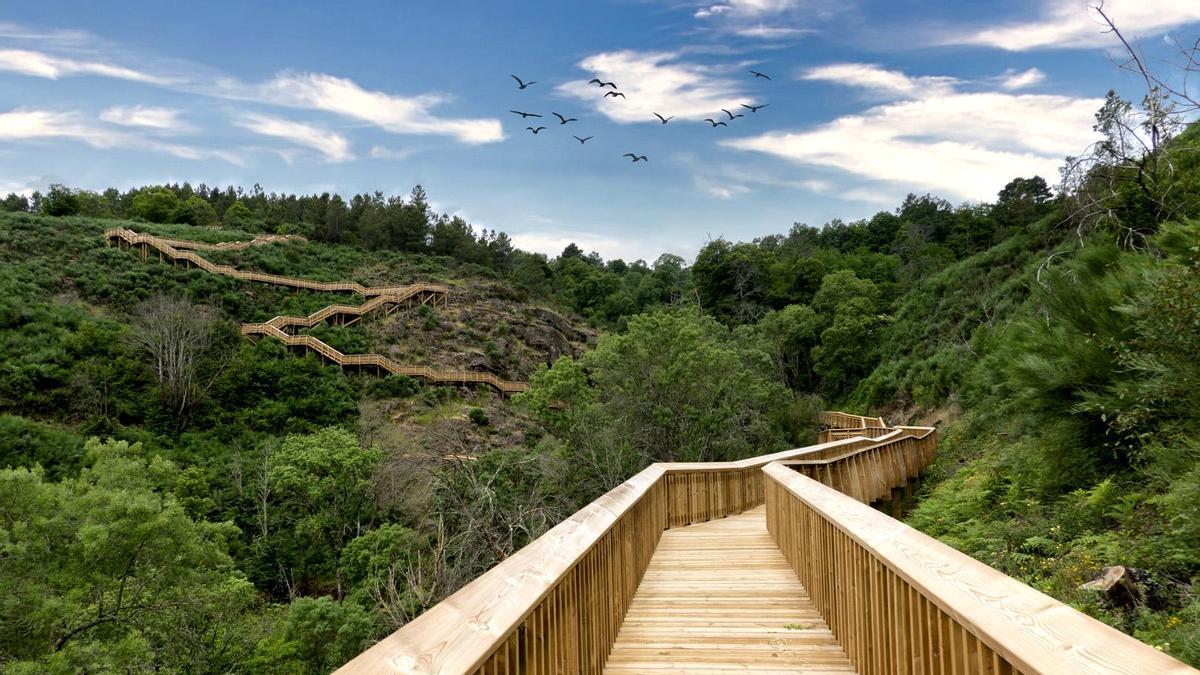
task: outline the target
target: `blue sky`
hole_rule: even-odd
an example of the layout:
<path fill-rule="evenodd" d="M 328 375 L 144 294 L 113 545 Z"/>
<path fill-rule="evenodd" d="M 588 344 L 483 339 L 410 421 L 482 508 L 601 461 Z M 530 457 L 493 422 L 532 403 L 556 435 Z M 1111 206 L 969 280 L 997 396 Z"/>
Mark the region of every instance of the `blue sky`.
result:
<path fill-rule="evenodd" d="M 269 191 L 407 193 L 416 182 L 425 186 L 438 210 L 462 215 L 478 226 L 508 231 L 521 247 L 555 253 L 572 240 L 607 257 L 653 259 L 664 250 L 689 257 L 709 238 L 747 239 L 837 217 L 849 220 L 894 207 L 907 192 L 932 192 L 955 202 L 987 200 L 1013 176 L 1039 174 L 1054 182 L 1063 156 L 1081 152 L 1092 139 L 1091 118 L 1109 87 L 1135 96 L 1138 82 L 1114 66 L 1114 39 L 1102 33 L 1085 0 L 982 2 L 898 0 L 643 0 L 496 3 L 436 2 L 11 3 L 0 9 L 0 192 L 43 190 L 51 181 L 95 189 L 165 182 L 260 185 Z M 1173 42 L 1192 44 L 1200 30 L 1200 3 L 1195 0 L 1107 0 L 1106 9 L 1154 60 L 1170 58 Z M 510 109 L 540 113 L 546 130 L 534 136 Z M 605 99 L 589 78 L 615 81 L 626 99 Z M 704 118 L 725 119 L 720 107 L 746 115 L 714 128 Z M 509 73 L 538 82 L 520 92 Z M 630 163 L 625 152 L 647 155 L 649 162 Z M 552 111 L 580 120 L 561 126 Z M 739 104 L 770 104 L 751 114 Z M 676 116 L 665 127 L 651 113 Z M 751 68 L 771 75 L 770 81 L 749 75 Z M 582 146 L 571 135 L 595 137 Z"/>

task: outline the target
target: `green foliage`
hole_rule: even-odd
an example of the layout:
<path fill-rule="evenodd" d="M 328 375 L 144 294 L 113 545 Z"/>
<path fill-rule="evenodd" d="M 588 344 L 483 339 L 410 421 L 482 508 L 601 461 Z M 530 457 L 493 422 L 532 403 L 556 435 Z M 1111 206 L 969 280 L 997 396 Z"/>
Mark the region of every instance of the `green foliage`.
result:
<path fill-rule="evenodd" d="M 470 420 L 478 426 L 486 426 L 489 422 L 489 418 L 485 411 L 480 408 L 471 408 L 468 414 Z"/>
<path fill-rule="evenodd" d="M 767 353 L 739 344 L 730 330 L 693 308 L 677 308 L 632 317 L 625 333 L 603 335 L 595 350 L 575 361 L 565 358 L 534 376 L 530 391 L 519 396 L 516 401 L 534 411 L 578 459 L 568 462 L 578 474 L 572 477 L 575 491 L 590 500 L 598 491 L 615 485 L 651 461 L 713 461 L 737 459 L 782 447 L 786 441 L 781 422 L 782 410 L 791 397 L 777 378 Z"/>
<path fill-rule="evenodd" d="M 148 188 L 141 191 L 133 198 L 130 210 L 130 216 L 156 223 L 169 223 L 175 221 L 175 217 L 181 206 L 180 200 L 173 191 L 163 188 Z"/>
<path fill-rule="evenodd" d="M 0 577 L 5 600 L 0 610 L 0 661 L 24 661 L 17 669 L 76 670 L 133 669 L 224 671 L 237 665 L 256 639 L 242 618 L 256 601 L 253 585 L 234 569 L 225 544 L 237 531 L 230 523 L 194 522 L 162 487 L 171 481 L 177 469 L 160 458 L 147 458 L 137 444 L 92 441 L 85 446 L 90 463 L 80 476 L 57 483 L 47 482 L 39 468 L 0 470 L 0 500 L 7 508 L 0 534 Z"/>

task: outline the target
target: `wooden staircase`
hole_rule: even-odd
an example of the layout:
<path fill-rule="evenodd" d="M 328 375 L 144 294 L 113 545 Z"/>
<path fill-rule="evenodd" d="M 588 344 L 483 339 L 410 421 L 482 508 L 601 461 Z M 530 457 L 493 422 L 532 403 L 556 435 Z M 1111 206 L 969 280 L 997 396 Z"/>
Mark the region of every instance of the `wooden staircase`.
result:
<path fill-rule="evenodd" d="M 278 340 L 289 346 L 309 350 L 342 367 L 351 366 L 372 370 L 378 374 L 388 373 L 413 377 L 440 384 L 485 384 L 506 395 L 526 391 L 529 385 L 525 382 L 504 380 L 490 373 L 464 370 L 441 370 L 426 366 L 404 366 L 381 354 L 345 354 L 313 336 L 290 334 L 288 330 L 311 327 L 329 320 L 350 326 L 364 317 L 386 316 L 400 308 L 418 305 L 448 305 L 450 288 L 444 285 L 421 283 L 398 286 L 369 287 L 353 282 L 322 282 L 278 275 L 244 271 L 231 266 L 215 264 L 194 252 L 198 250 L 242 250 L 248 247 L 288 241 L 307 241 L 302 237 L 291 235 L 263 235 L 249 241 L 225 242 L 214 244 L 158 237 L 140 233 L 124 228 L 111 228 L 103 233 L 109 245 L 138 249 L 143 260 L 147 260 L 152 252 L 156 252 L 160 260 L 199 268 L 208 272 L 246 281 L 324 292 L 351 292 L 369 298 L 360 305 L 329 305 L 307 316 L 277 316 L 266 322 L 241 324 L 241 334 L 249 336 L 267 336 Z"/>

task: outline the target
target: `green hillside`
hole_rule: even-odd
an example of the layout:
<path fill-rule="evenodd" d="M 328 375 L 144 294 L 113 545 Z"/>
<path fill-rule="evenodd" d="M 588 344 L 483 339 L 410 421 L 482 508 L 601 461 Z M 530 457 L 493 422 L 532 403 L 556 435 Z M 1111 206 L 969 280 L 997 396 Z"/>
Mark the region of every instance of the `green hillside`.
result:
<path fill-rule="evenodd" d="M 907 505 L 907 521 L 961 550 L 1192 663 L 1200 663 L 1200 463 L 1195 433 L 1200 373 L 1200 186 L 1195 126 L 1163 146 L 1173 172 L 1148 190 L 1136 166 L 1112 162 L 1058 195 L 1040 178 L 1015 178 L 988 204 L 954 205 L 930 195 L 911 195 L 893 211 L 745 242 L 711 241 L 688 264 L 670 255 L 653 262 L 605 261 L 572 245 L 554 259 L 513 249 L 505 236 L 429 212 L 423 193 L 389 199 L 278 195 L 174 185 L 98 194 L 59 187 L 31 201 L 11 196 L 0 219 L 0 450 L 0 580 L 0 664 L 13 672 L 144 670 L 216 672 L 324 672 L 334 668 L 652 461 L 727 461 L 812 442 L 816 411 L 826 406 L 941 425 L 943 445 L 922 489 Z M 114 226 L 191 241 L 245 241 L 267 231 L 309 238 L 202 255 L 240 270 L 378 286 L 434 281 L 451 287 L 448 307 L 418 306 L 349 326 L 318 325 L 307 332 L 347 354 L 379 353 L 406 364 L 478 371 L 532 383 L 529 391 L 509 400 L 486 388 L 450 387 L 337 367 L 268 339 L 245 340 L 238 325 L 364 299 L 249 283 L 105 245 L 103 230 Z M 1138 570 L 1138 595 L 1122 605 L 1078 587 L 1113 564 Z M 1103 217 L 1078 209 L 1088 190 L 1102 190 Z"/>

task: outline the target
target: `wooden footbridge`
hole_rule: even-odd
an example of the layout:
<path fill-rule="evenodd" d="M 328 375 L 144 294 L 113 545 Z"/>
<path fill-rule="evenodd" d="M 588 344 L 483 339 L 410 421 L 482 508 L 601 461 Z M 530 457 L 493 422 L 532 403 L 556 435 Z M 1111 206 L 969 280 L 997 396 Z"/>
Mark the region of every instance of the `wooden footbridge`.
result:
<path fill-rule="evenodd" d="M 251 246 L 306 239 L 293 235 L 262 235 L 250 241 L 226 242 L 213 244 L 147 235 L 123 228 L 105 230 L 105 239 L 110 244 L 138 250 L 143 262 L 156 252 L 159 261 L 196 267 L 208 272 L 246 281 L 324 292 L 350 292 L 369 298 L 360 305 L 329 305 L 307 316 L 277 316 L 264 323 L 248 323 L 241 326 L 242 335 L 272 337 L 289 346 L 311 351 L 342 367 L 360 367 L 379 374 L 388 373 L 420 378 L 433 383 L 456 384 L 486 384 L 506 395 L 528 390 L 528 383 L 504 380 L 490 373 L 464 370 L 442 370 L 424 366 L 405 366 L 381 354 L 345 354 L 315 337 L 292 334 L 291 330 L 311 327 L 327 321 L 350 326 L 365 317 L 377 318 L 389 315 L 398 309 L 419 305 L 448 305 L 450 287 L 438 284 L 418 283 L 400 286 L 367 287 L 355 282 L 324 282 L 242 270 L 226 265 L 214 264 L 194 251 L 242 250 Z"/>
<path fill-rule="evenodd" d="M 889 499 L 916 479 L 934 455 L 937 431 L 923 427 L 888 427 L 883 420 L 829 412 L 823 421 L 841 437 L 807 447 L 735 462 L 654 464 L 584 508 L 344 666 L 338 673 L 422 673 L 494 675 L 571 675 L 651 673 L 861 673 L 870 675 L 1138 673 L 1153 674 L 1196 673 L 1186 665 L 910 528 L 869 505 Z"/>

